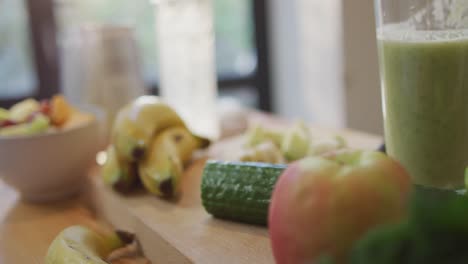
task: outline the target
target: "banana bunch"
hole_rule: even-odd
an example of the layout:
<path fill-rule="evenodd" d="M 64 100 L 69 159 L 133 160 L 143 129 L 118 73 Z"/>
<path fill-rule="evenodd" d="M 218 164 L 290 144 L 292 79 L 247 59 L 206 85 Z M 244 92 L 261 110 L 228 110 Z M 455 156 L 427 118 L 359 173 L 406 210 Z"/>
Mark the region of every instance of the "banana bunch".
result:
<path fill-rule="evenodd" d="M 152 193 L 162 197 L 172 197 L 178 193 L 184 166 L 191 160 L 192 154 L 197 149 L 204 148 L 209 145 L 209 141 L 190 132 L 184 122 L 174 110 L 156 96 L 142 96 L 125 106 L 117 115 L 113 125 L 112 144 L 107 151 L 107 160 L 102 169 L 102 175 L 104 182 L 112 186 L 119 191 L 128 191 L 140 181 L 146 189 Z"/>
<path fill-rule="evenodd" d="M 111 252 L 126 245 L 131 243 L 134 239 L 133 235 L 119 231 L 108 233 L 99 233 L 83 226 L 72 226 L 63 230 L 53 241 L 48 250 L 45 260 L 45 264 L 71 264 L 75 263 L 86 264 L 102 264 L 109 263 L 105 261 Z"/>

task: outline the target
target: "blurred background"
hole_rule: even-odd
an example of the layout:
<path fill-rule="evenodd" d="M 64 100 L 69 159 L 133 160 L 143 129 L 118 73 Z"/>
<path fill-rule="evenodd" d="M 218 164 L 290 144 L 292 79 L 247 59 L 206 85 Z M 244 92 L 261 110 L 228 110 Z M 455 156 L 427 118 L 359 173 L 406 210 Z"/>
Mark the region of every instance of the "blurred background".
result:
<path fill-rule="evenodd" d="M 309 122 L 336 127 L 348 127 L 382 135 L 382 123 L 377 58 L 372 0 L 290 0 L 213 0 L 215 63 L 219 98 L 231 98 L 246 106 L 273 113 L 289 118 L 301 118 Z M 148 93 L 158 94 L 160 89 L 160 58 L 158 51 L 159 42 L 155 14 L 155 4 L 148 0 L 0 0 L 0 107 L 6 107 L 23 98 L 33 96 L 43 99 L 63 90 L 71 97 L 81 97 L 77 92 L 85 83 L 85 73 L 92 67 L 84 61 L 83 51 L 92 36 L 86 33 L 94 25 L 124 27 L 131 30 L 129 35 L 136 45 L 126 49 L 132 57 L 133 73 L 142 79 L 131 83 L 137 86 L 141 84 Z"/>

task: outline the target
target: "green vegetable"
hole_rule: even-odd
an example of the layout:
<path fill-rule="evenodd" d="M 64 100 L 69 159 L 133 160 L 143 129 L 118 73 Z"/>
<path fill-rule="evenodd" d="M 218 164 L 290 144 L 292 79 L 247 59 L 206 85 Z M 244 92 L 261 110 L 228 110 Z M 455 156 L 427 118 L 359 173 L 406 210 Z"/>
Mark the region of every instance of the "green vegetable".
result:
<path fill-rule="evenodd" d="M 406 223 L 396 225 L 392 225 L 375 229 L 369 232 L 364 239 L 360 240 L 352 252 L 350 263 L 355 264 L 379 263 L 380 264 L 408 263 L 409 256 L 408 255 L 411 251 L 411 232 L 408 224 Z"/>
<path fill-rule="evenodd" d="M 263 163 L 242 162 L 228 162 L 208 161 L 204 169 L 201 188 L 202 203 L 206 210 L 208 212 L 216 217 L 253 224 L 266 225 L 269 205 L 274 185 L 280 175 L 286 167 L 285 165 L 275 165 Z"/>
<path fill-rule="evenodd" d="M 466 167 L 465 170 L 464 180 L 465 186 L 466 191 L 468 188 L 468 167 Z"/>
<path fill-rule="evenodd" d="M 395 263 L 404 264 L 422 263 L 427 264 L 441 264 L 446 263 L 455 264 L 468 263 L 468 252 L 466 248 L 468 244 L 468 197 L 457 192 L 431 189 L 423 187 L 416 187 L 413 193 L 408 220 L 403 222 L 378 228 L 371 231 L 357 243 L 351 254 L 350 259 L 350 264 L 391 264 Z"/>
<path fill-rule="evenodd" d="M 0 122 L 9 119 L 9 111 L 5 109 L 1 108 L 0 109 Z"/>
<path fill-rule="evenodd" d="M 325 255 L 321 255 L 314 263 L 315 264 L 334 264 L 334 261 L 332 257 L 328 254 L 323 254 Z"/>
<path fill-rule="evenodd" d="M 48 130 L 50 126 L 50 122 L 49 118 L 44 115 L 40 114 L 37 114 L 33 121 L 32 121 L 28 123 L 24 123 L 3 128 L 0 131 L 0 136 L 21 136 L 32 135 L 42 133 Z"/>

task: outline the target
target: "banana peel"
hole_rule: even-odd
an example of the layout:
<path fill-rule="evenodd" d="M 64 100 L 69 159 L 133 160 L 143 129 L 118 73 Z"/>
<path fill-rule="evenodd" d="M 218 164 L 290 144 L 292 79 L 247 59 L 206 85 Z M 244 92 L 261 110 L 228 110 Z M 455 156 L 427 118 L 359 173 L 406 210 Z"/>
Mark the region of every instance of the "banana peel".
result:
<path fill-rule="evenodd" d="M 125 193 L 131 190 L 135 186 L 136 186 L 139 179 L 137 163 L 135 162 L 129 162 L 119 159 L 116 152 L 114 147 L 111 144 L 106 151 L 107 159 L 105 163 L 102 168 L 101 173 L 102 178 L 105 184 L 113 187 L 117 191 Z"/>
<path fill-rule="evenodd" d="M 83 226 L 72 226 L 63 230 L 53 241 L 48 250 L 45 260 L 45 264 L 107 264 L 105 260 L 110 253 L 116 249 L 120 248 L 130 243 L 134 240 L 134 236 L 128 233 L 119 231 L 107 233 L 100 233 Z"/>
<path fill-rule="evenodd" d="M 127 105 L 122 109 L 118 113 L 115 120 L 113 129 L 112 142 L 115 147 L 117 152 L 120 157 L 128 161 L 138 161 L 144 158 L 148 147 L 154 136 L 155 136 L 165 129 L 174 126 L 181 126 L 186 127 L 184 122 L 174 110 L 168 105 L 162 101 L 156 96 L 141 96 Z"/>

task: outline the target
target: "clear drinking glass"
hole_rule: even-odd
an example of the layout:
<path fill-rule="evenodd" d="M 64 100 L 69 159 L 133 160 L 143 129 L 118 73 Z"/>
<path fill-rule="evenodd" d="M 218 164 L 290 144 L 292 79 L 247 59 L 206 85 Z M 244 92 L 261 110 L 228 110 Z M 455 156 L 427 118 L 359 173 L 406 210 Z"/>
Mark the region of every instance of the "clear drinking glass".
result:
<path fill-rule="evenodd" d="M 388 153 L 402 163 L 410 173 L 415 183 L 440 188 L 454 189 L 463 186 L 465 167 L 468 163 L 468 0 L 375 0 L 381 82 L 383 98 L 383 111 L 385 122 L 385 137 Z"/>
<path fill-rule="evenodd" d="M 157 44 L 159 49 L 160 67 L 160 91 L 163 98 L 177 110 L 192 130 L 197 134 L 216 139 L 219 135 L 219 128 L 216 111 L 217 95 L 214 38 L 212 0 L 155 0 L 155 10 L 157 38 Z"/>

